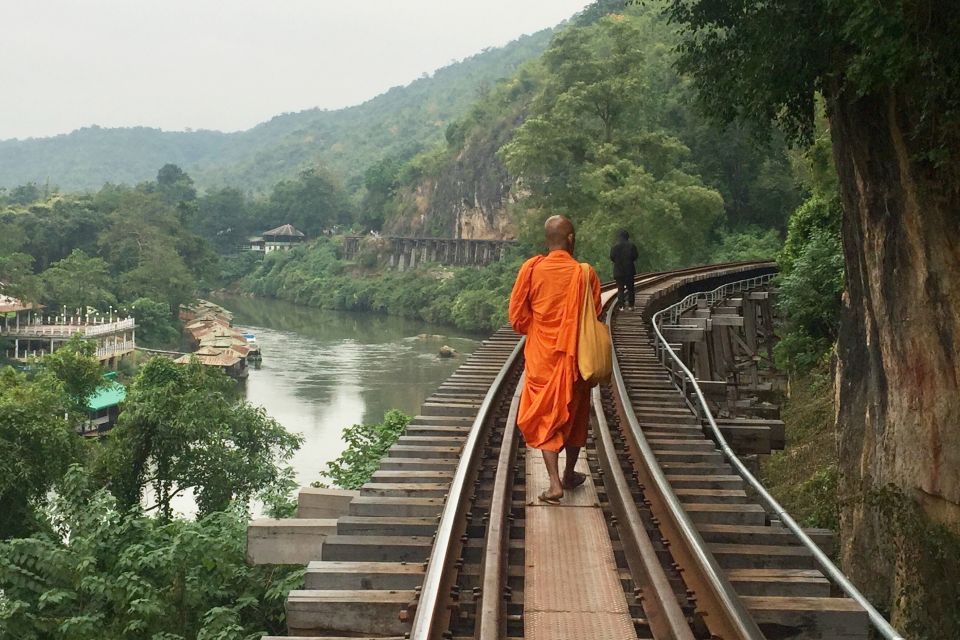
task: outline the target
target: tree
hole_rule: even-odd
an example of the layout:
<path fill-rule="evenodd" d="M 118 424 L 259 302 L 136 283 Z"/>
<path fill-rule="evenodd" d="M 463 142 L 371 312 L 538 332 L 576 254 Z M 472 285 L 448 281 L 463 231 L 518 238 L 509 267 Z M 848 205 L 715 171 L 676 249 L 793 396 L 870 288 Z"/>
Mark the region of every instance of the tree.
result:
<path fill-rule="evenodd" d="M 46 502 L 48 494 L 58 483 L 70 464 L 80 459 L 81 443 L 76 433 L 76 413 L 61 381 L 48 373 L 42 373 L 32 380 L 10 368 L 0 369 L 0 514 L 0 539 L 27 534 L 45 527 L 39 510 Z"/>
<path fill-rule="evenodd" d="M 135 319 L 137 327 L 137 342 L 147 347 L 160 348 L 175 346 L 180 337 L 180 332 L 170 314 L 170 306 L 166 303 L 157 301 L 147 297 L 139 297 L 129 305 L 128 311 Z"/>
<path fill-rule="evenodd" d="M 3 283 L 3 294 L 29 302 L 38 302 L 40 297 L 39 283 L 34 275 L 31 267 L 32 259 L 29 255 L 17 252 L 6 254 L 0 254 L 0 283 Z"/>
<path fill-rule="evenodd" d="M 179 306 L 192 298 L 196 287 L 195 274 L 188 268 L 184 254 L 196 259 L 198 269 L 203 269 L 204 255 L 202 247 L 193 246 L 194 239 L 186 235 L 176 213 L 156 195 L 133 191 L 123 194 L 116 210 L 109 215 L 108 223 L 97 239 L 100 249 L 117 277 L 120 295 L 126 300 L 147 297 L 168 303 L 171 316 L 176 316 Z"/>
<path fill-rule="evenodd" d="M 70 255 L 53 264 L 41 274 L 40 279 L 43 293 L 42 300 L 51 310 L 58 310 L 65 306 L 68 314 L 85 314 L 88 307 L 104 311 L 111 305 L 117 304 L 109 271 L 109 265 L 100 257 L 89 257 L 81 250 L 75 249 Z"/>
<path fill-rule="evenodd" d="M 158 191 L 166 203 L 170 205 L 177 205 L 183 202 L 190 202 L 196 199 L 196 192 L 192 178 L 176 165 L 167 163 L 158 172 L 156 182 Z"/>
<path fill-rule="evenodd" d="M 960 339 L 960 253 L 955 248 L 960 229 L 960 66 L 960 5 L 929 0 L 827 0 L 718 3 L 706 0 L 671 0 L 666 11 L 683 32 L 680 68 L 694 76 L 703 106 L 723 122 L 739 119 L 765 124 L 775 122 L 794 140 L 810 142 L 816 127 L 816 94 L 824 96 L 843 209 L 842 224 L 846 287 L 838 346 L 838 415 L 842 495 L 866 495 L 890 482 L 920 499 L 928 518 L 938 522 L 960 521 L 960 437 L 960 365 L 954 346 Z M 845 507 L 842 519 L 843 559 L 856 581 L 875 597 L 894 602 L 894 619 L 909 616 L 908 604 L 923 584 L 898 584 L 897 558 L 876 558 L 881 521 L 864 502 Z"/>
<path fill-rule="evenodd" d="M 291 434 L 262 410 L 234 397 L 233 382 L 223 373 L 195 362 L 182 366 L 163 358 L 153 358 L 142 367 L 130 388 L 121 414 L 101 457 L 99 473 L 104 477 L 124 508 L 139 506 L 146 486 L 152 487 L 155 502 L 146 509 L 157 510 L 165 520 L 172 516 L 171 499 L 187 490 L 192 490 L 201 516 L 226 508 L 231 500 L 245 501 L 285 478 L 278 466 L 290 459 L 303 437 Z"/>
<path fill-rule="evenodd" d="M 662 55 L 639 44 L 656 38 L 659 29 L 651 15 L 602 17 L 591 26 L 566 30 L 556 37 L 542 60 L 548 75 L 525 120 L 499 154 L 512 175 L 519 176 L 530 191 L 533 212 L 528 240 L 537 247 L 544 211 L 567 213 L 578 226 L 578 254 L 609 271 L 607 253 L 618 229 L 627 228 L 635 238 L 643 238 L 638 266 L 642 269 L 661 268 L 705 259 L 708 250 L 710 229 L 723 213 L 722 196 L 684 169 L 690 157 L 689 149 L 666 129 L 657 95 L 668 90 L 669 74 Z"/>
<path fill-rule="evenodd" d="M 315 236 L 334 225 L 349 222 L 350 218 L 349 205 L 341 187 L 327 171 L 321 168 L 303 170 L 294 180 L 285 180 L 276 184 L 270 194 L 266 214 L 271 224 L 279 225 L 288 223 L 293 225 L 308 235 Z"/>
<path fill-rule="evenodd" d="M 253 233 L 265 230 L 256 228 L 251 213 L 251 208 L 242 192 L 233 188 L 224 188 L 206 194 L 198 199 L 196 215 L 187 222 L 192 231 L 214 246 L 222 253 L 231 253 Z"/>
<path fill-rule="evenodd" d="M 104 383 L 102 368 L 98 360 L 94 357 L 95 349 L 94 343 L 88 341 L 79 335 L 75 335 L 51 354 L 47 354 L 40 360 L 39 365 L 43 371 L 47 372 L 60 384 L 69 401 L 74 421 L 80 421 L 86 418 L 88 400 Z"/>
<path fill-rule="evenodd" d="M 288 592 L 302 583 L 303 568 L 247 565 L 245 559 L 247 511 L 236 508 L 195 521 L 179 519 L 168 522 L 124 512 L 110 493 L 94 485 L 85 469 L 75 465 L 68 473 L 51 509 L 57 535 L 40 535 L 0 542 L 0 640 L 88 640 L 92 638 L 168 640 L 194 638 L 200 640 L 253 638 L 284 631 L 283 603 Z"/>
<path fill-rule="evenodd" d="M 387 215 L 385 210 L 399 185 L 399 177 L 402 163 L 399 157 L 386 157 L 370 166 L 364 174 L 364 186 L 366 190 L 361 205 L 359 215 L 359 221 L 366 228 L 378 230 L 382 227 Z"/>

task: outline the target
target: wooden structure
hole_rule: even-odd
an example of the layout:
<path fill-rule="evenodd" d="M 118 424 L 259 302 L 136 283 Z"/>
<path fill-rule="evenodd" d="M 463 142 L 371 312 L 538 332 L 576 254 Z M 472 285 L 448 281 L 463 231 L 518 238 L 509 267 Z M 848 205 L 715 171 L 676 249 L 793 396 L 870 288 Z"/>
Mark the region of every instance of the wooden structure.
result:
<path fill-rule="evenodd" d="M 516 240 L 493 240 L 401 237 L 385 236 L 380 239 L 387 243 L 389 267 L 402 271 L 424 263 L 436 263 L 453 266 L 483 266 L 503 259 L 509 247 L 516 245 Z M 356 259 L 364 236 L 346 236 L 343 245 L 343 257 L 348 260 Z"/>
<path fill-rule="evenodd" d="M 219 368 L 232 377 L 239 379 L 247 378 L 248 372 L 247 366 L 249 360 L 259 362 L 260 352 L 255 343 L 251 343 L 241 331 L 232 327 L 232 314 L 224 308 L 204 300 L 199 300 L 194 304 L 181 310 L 180 317 L 186 322 L 185 330 L 195 350 L 193 354 L 186 354 L 174 359 L 177 364 L 188 364 L 194 356 L 203 364 Z"/>
<path fill-rule="evenodd" d="M 249 250 L 267 253 L 278 250 L 288 250 L 304 242 L 306 238 L 305 235 L 290 224 L 285 224 L 262 233 L 261 236 L 250 238 Z"/>

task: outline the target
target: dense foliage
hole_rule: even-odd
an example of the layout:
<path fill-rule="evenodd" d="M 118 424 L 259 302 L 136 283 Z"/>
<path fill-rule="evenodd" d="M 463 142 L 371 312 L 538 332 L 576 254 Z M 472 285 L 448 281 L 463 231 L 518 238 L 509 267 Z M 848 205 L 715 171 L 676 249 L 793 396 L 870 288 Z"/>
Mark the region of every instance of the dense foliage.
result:
<path fill-rule="evenodd" d="M 286 463 L 301 440 L 235 395 L 232 381 L 219 371 L 194 365 L 179 367 L 159 357 L 142 366 L 120 413 L 120 425 L 107 441 L 89 447 L 77 430 L 86 419 L 85 400 L 103 381 L 100 365 L 89 353 L 90 346 L 78 338 L 34 363 L 28 373 L 18 373 L 9 367 L 0 369 L 0 588 L 0 640 L 87 638 L 246 639 L 283 630 L 283 601 L 288 590 L 299 583 L 303 570 L 279 567 L 248 567 L 245 561 L 247 499 L 258 495 L 270 503 L 290 490 Z M 194 494 L 201 517 L 195 521 L 173 516 L 170 499 L 187 488 Z M 148 500 L 140 492 L 147 484 L 154 490 Z"/>
<path fill-rule="evenodd" d="M 181 217 L 195 202 L 178 198 L 195 198 L 188 178 L 171 165 L 160 170 L 157 182 L 144 183 L 135 188 L 108 185 L 92 196 L 34 192 L 30 201 L 0 198 L 0 273 L 11 294 L 45 306 L 45 314 L 74 316 L 107 315 L 113 310 L 122 308 L 135 316 L 146 311 L 144 330 L 137 337 L 148 346 L 161 346 L 176 342 L 175 318 L 180 305 L 192 299 L 198 286 L 217 279 L 217 256 L 207 243 L 187 230 Z"/>
<path fill-rule="evenodd" d="M 282 567 L 249 567 L 245 560 L 247 513 L 240 508 L 212 514 L 196 521 L 180 519 L 168 521 L 133 515 L 121 509 L 111 492 L 95 486 L 85 469 L 75 465 L 64 477 L 49 513 L 54 529 L 50 533 L 0 541 L 0 640 L 87 640 L 91 638 L 175 640 L 245 640 L 283 631 L 283 603 L 287 592 L 299 584 L 303 571 Z"/>
<path fill-rule="evenodd" d="M 488 219 L 504 207 L 531 250 L 539 246 L 540 222 L 550 213 L 566 213 L 578 224 L 580 254 L 607 272 L 606 252 L 616 230 L 626 226 L 641 243 L 643 268 L 666 267 L 709 260 L 721 229 L 734 234 L 772 229 L 782 234 L 789 212 L 800 203 L 802 195 L 782 139 L 772 136 L 761 145 L 750 130 L 733 126 L 719 130 L 691 108 L 692 94 L 689 81 L 674 70 L 676 37 L 671 27 L 650 8 L 597 5 L 591 18 L 559 31 L 542 57 L 521 67 L 516 74 L 483 94 L 464 117 L 447 127 L 446 144 L 429 149 L 405 163 L 391 162 L 378 168 L 379 206 L 388 228 L 440 236 L 456 234 L 466 207 L 483 213 Z"/>
<path fill-rule="evenodd" d="M 519 263 L 518 258 L 495 263 L 480 269 L 435 267 L 403 272 L 370 269 L 338 259 L 335 241 L 321 238 L 315 243 L 286 252 L 275 252 L 266 256 L 244 283 L 251 292 L 319 308 L 354 311 L 369 311 L 420 319 L 433 323 L 447 323 L 469 331 L 492 331 L 506 322 L 506 304 Z"/>
<path fill-rule="evenodd" d="M 957 82 L 956 60 L 960 57 L 960 17 L 957 6 L 922 0 L 904 0 L 880 3 L 869 0 L 815 0 L 799 3 L 788 0 L 718 4 L 710 0 L 671 0 L 666 3 L 668 16 L 682 29 L 680 68 L 696 78 L 699 99 L 709 112 L 725 122 L 741 119 L 764 125 L 774 121 L 792 138 L 811 141 L 815 130 L 818 92 L 834 97 L 843 92 L 853 96 L 893 89 L 920 118 L 910 124 L 930 160 L 939 163 L 949 161 L 955 152 L 960 118 L 960 86 Z"/>

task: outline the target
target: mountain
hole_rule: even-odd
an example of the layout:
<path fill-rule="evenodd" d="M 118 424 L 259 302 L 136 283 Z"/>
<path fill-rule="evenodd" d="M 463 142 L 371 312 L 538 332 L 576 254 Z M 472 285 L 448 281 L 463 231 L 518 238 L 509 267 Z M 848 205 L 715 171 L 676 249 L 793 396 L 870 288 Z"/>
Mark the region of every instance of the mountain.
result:
<path fill-rule="evenodd" d="M 30 182 L 47 183 L 66 191 L 97 189 L 106 182 L 131 184 L 155 178 L 158 168 L 172 162 L 187 171 L 201 188 L 232 186 L 255 192 L 263 191 L 305 166 L 321 163 L 343 178 L 348 185 L 357 185 L 367 167 L 388 155 L 406 159 L 442 138 L 449 123 L 463 116 L 478 97 L 499 80 L 512 76 L 522 63 L 543 54 L 555 30 L 546 29 L 531 35 L 525 35 L 502 47 L 489 49 L 400 87 L 396 87 L 360 105 L 332 111 L 317 109 L 279 115 L 246 131 L 229 134 L 215 131 L 170 132 L 145 127 L 123 128 L 86 127 L 67 134 L 46 138 L 0 141 L 0 186 L 8 188 Z"/>

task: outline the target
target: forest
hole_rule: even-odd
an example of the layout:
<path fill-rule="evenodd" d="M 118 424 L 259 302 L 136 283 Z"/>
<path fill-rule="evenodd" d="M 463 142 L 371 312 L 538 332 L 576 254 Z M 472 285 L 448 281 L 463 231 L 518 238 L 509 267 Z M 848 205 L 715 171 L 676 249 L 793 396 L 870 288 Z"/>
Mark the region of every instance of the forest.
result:
<path fill-rule="evenodd" d="M 563 26 L 472 57 L 349 110 L 285 114 L 243 134 L 192 133 L 181 141 L 155 131 L 82 131 L 51 141 L 0 141 L 0 278 L 6 292 L 57 309 L 122 309 L 136 316 L 143 344 L 161 347 L 177 344 L 179 307 L 204 291 L 221 288 L 323 308 L 401 315 L 484 333 L 501 326 L 517 266 L 541 248 L 541 222 L 552 213 L 566 214 L 578 227 L 577 253 L 609 280 L 608 250 L 618 229 L 627 229 L 640 249 L 640 271 L 755 258 L 777 259 L 779 325 L 774 365 L 789 378 L 784 410 L 792 446 L 764 467 L 764 482 L 803 524 L 840 530 L 842 566 L 911 638 L 950 638 L 960 636 L 958 494 L 956 428 L 959 374 L 953 346 L 958 338 L 957 181 L 960 15 L 920 0 L 881 4 L 867 0 L 717 4 L 705 0 L 628 3 L 600 0 Z M 243 500 L 259 494 L 283 508 L 284 466 L 297 440 L 233 395 L 227 382 L 194 369 L 175 371 L 152 362 L 137 372 L 116 439 L 99 452 L 69 437 L 77 400 L 97 382 L 81 345 L 46 358 L 35 373 L 0 373 L 0 448 L 17 453 L 0 458 L 0 510 L 19 514 L 15 527 L 0 531 L 0 589 L 18 596 L 0 605 L 0 638 L 77 638 L 108 623 L 122 637 L 239 638 L 281 626 L 283 591 L 297 581 L 296 571 L 252 569 L 242 565 Z M 477 270 L 426 265 L 410 272 L 389 271 L 374 239 L 377 232 L 453 238 L 469 223 L 474 230 L 518 238 L 518 248 L 505 260 Z M 264 458 L 231 461 L 228 476 L 201 477 L 192 473 L 193 456 L 228 456 L 183 419 L 200 405 L 227 428 L 226 442 L 247 438 L 266 443 Z M 265 256 L 237 250 L 249 236 L 288 222 L 311 238 L 302 247 Z M 182 489 L 196 493 L 203 512 L 196 521 L 170 517 L 169 498 Z M 133 154 L 125 170 L 108 175 L 97 168 L 117 143 Z M 142 440 L 163 418 L 178 425 L 183 443 Z M 369 237 L 356 260 L 342 259 L 340 236 L 348 232 Z M 32 454 L 17 439 L 18 407 L 29 407 Z M 52 158 L 73 145 L 79 173 L 66 171 Z M 336 466 L 328 477 L 346 484 L 357 483 L 357 469 Z M 64 565 L 83 577 L 69 585 L 54 579 Z M 147 477 L 143 469 L 161 463 L 165 476 Z M 97 619 L 91 600 L 116 615 Z M 216 568 L 201 560 L 207 552 L 219 557 Z M 172 619 L 188 597 L 187 618 Z M 156 504 L 141 505 L 148 486 Z M 154 583 L 126 579 L 146 572 Z"/>
<path fill-rule="evenodd" d="M 86 127 L 71 133 L 43 139 L 0 140 L 0 187 L 12 188 L 30 182 L 55 185 L 66 191 L 97 190 L 106 182 L 134 184 L 151 179 L 159 167 L 170 162 L 184 168 L 204 190 L 232 187 L 247 193 L 264 193 L 279 181 L 318 164 L 324 164 L 350 184 L 359 184 L 367 167 L 381 159 L 383 153 L 407 158 L 442 137 L 447 122 L 461 115 L 484 88 L 511 74 L 519 64 L 540 54 L 551 38 L 551 28 L 524 36 L 502 47 L 489 49 L 390 90 L 359 105 L 334 111 L 315 109 L 279 115 L 251 129 L 227 134 L 216 131 L 167 132 L 145 127 L 121 128 Z"/>

